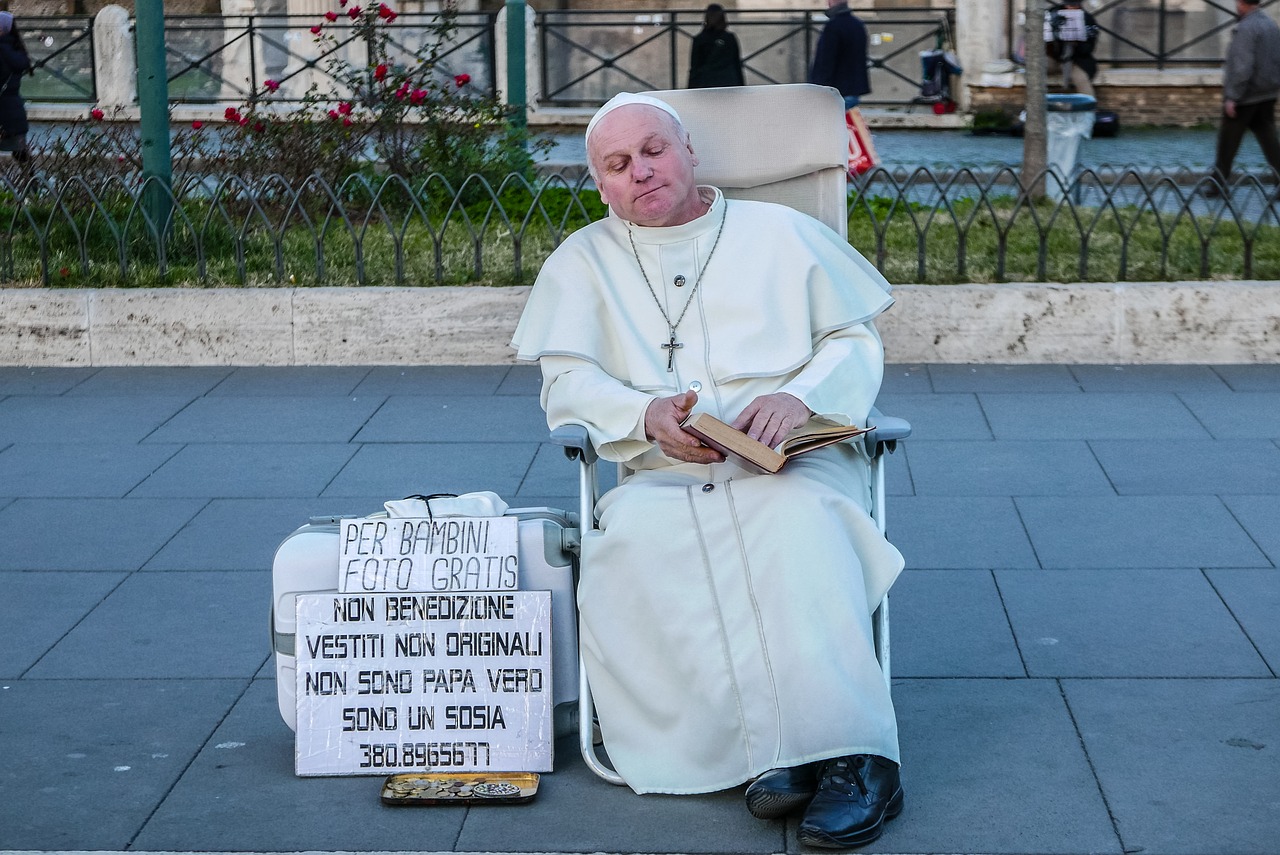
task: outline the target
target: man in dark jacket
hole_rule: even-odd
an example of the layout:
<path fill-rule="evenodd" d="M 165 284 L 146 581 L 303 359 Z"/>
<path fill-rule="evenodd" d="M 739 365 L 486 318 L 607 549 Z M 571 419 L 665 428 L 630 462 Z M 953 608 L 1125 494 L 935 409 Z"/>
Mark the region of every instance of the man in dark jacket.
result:
<path fill-rule="evenodd" d="M 1246 130 L 1254 134 L 1268 163 L 1280 174 L 1280 149 L 1275 120 L 1276 101 L 1280 93 L 1280 28 L 1259 6 L 1259 0 L 1235 0 L 1239 21 L 1233 32 L 1225 61 L 1223 75 L 1223 116 L 1217 142 L 1215 178 L 1225 188 L 1229 183 L 1233 161 Z"/>
<path fill-rule="evenodd" d="M 858 105 L 860 97 L 871 92 L 868 74 L 868 36 L 863 22 L 853 14 L 845 0 L 828 0 L 828 20 L 819 37 L 810 78 L 811 83 L 835 87 L 845 99 L 845 109 Z"/>

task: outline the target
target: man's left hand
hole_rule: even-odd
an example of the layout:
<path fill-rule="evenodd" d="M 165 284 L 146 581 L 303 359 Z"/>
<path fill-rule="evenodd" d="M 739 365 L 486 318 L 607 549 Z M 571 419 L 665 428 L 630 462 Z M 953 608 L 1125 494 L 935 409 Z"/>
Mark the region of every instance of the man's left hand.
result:
<path fill-rule="evenodd" d="M 743 431 L 771 448 L 777 445 L 794 428 L 804 425 L 812 415 L 812 411 L 796 397 L 787 393 L 776 393 L 756 397 L 732 423 L 732 427 Z"/>

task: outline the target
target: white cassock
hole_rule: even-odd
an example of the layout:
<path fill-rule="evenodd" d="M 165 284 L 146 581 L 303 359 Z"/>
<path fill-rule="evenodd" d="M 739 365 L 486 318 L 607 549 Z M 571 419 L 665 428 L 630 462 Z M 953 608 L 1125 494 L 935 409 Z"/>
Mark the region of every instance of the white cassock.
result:
<path fill-rule="evenodd" d="M 839 236 L 813 219 L 780 205 L 727 200 L 711 187 L 701 190 L 716 197 L 709 213 L 685 225 L 663 228 L 634 227 L 612 215 L 573 234 L 549 257 L 536 282 L 512 342 L 522 360 L 540 360 L 543 374 L 542 402 L 552 428 L 571 422 L 585 424 L 602 458 L 623 463 L 634 472 L 598 503 L 600 530 L 584 535 L 579 598 L 582 649 L 610 761 L 636 792 L 695 793 L 729 788 L 771 769 L 846 754 L 871 753 L 898 760 L 896 718 L 874 655 L 870 615 L 904 564 L 869 516 L 868 466 L 861 447 L 845 443 L 795 459 L 776 475 L 754 475 L 731 463 L 700 465 L 672 461 L 644 436 L 644 413 L 651 400 L 701 384 L 697 409 L 731 422 L 756 396 L 781 391 L 793 394 L 825 421 L 864 424 L 883 377 L 883 348 L 870 321 L 893 303 L 883 277 Z M 675 333 L 680 347 L 668 372 L 669 329 L 637 265 L 636 254 L 673 323 L 693 298 Z"/>

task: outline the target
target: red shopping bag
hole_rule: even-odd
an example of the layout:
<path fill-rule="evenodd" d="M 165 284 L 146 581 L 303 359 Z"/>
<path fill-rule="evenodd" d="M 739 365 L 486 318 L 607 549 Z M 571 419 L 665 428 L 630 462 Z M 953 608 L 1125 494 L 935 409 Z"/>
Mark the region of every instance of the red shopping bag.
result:
<path fill-rule="evenodd" d="M 848 173 L 850 178 L 854 178 L 865 173 L 882 163 L 875 149 L 870 132 L 858 108 L 853 106 L 846 111 L 846 122 L 849 133 L 849 148 Z"/>

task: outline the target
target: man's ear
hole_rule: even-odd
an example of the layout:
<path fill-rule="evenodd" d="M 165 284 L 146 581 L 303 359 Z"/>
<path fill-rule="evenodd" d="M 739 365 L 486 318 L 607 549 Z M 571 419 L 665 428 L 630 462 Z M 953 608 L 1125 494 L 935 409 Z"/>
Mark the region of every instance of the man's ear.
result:
<path fill-rule="evenodd" d="M 699 165 L 699 159 L 690 141 L 687 139 L 685 145 L 690 154 L 692 165 L 695 167 Z"/>

